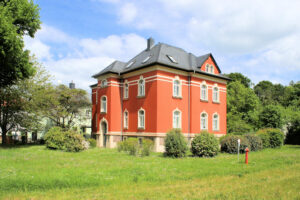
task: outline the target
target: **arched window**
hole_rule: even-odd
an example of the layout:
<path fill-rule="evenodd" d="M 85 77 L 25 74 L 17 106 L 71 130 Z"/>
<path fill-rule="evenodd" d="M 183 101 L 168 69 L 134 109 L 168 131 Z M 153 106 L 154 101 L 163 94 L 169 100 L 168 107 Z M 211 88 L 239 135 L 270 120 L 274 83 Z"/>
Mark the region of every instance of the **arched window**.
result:
<path fill-rule="evenodd" d="M 214 73 L 214 69 L 213 65 L 210 65 L 210 73 Z"/>
<path fill-rule="evenodd" d="M 107 97 L 106 96 L 102 96 L 101 99 L 101 113 L 106 113 L 107 111 Z"/>
<path fill-rule="evenodd" d="M 129 119 L 129 114 L 127 110 L 125 110 L 124 113 L 124 128 L 128 129 Z"/>
<path fill-rule="evenodd" d="M 209 72 L 209 64 L 206 64 L 205 68 L 205 72 Z"/>
<path fill-rule="evenodd" d="M 175 110 L 174 112 L 173 110 L 173 128 L 181 128 L 181 112 L 179 110 Z"/>
<path fill-rule="evenodd" d="M 201 85 L 201 99 L 203 100 L 207 100 L 207 86 L 205 83 Z"/>
<path fill-rule="evenodd" d="M 180 81 L 178 76 L 176 76 L 173 82 L 173 96 L 176 97 L 180 97 L 181 95 L 181 86 Z"/>
<path fill-rule="evenodd" d="M 124 99 L 127 99 L 129 96 L 129 84 L 126 82 L 124 85 Z"/>
<path fill-rule="evenodd" d="M 213 129 L 214 131 L 218 131 L 219 129 L 219 115 L 218 114 L 214 114 L 213 117 Z"/>
<path fill-rule="evenodd" d="M 200 117 L 201 118 L 200 121 L 201 121 L 200 124 L 201 127 L 199 128 L 202 130 L 207 130 L 208 118 L 206 113 L 202 113 Z"/>
<path fill-rule="evenodd" d="M 102 88 L 107 86 L 107 80 L 105 79 L 104 78 L 101 82 L 101 86 Z"/>
<path fill-rule="evenodd" d="M 138 128 L 143 129 L 145 129 L 145 111 L 141 108 L 138 112 Z"/>
<path fill-rule="evenodd" d="M 141 75 L 139 82 L 138 83 L 138 96 L 145 96 L 145 81 Z"/>
<path fill-rule="evenodd" d="M 217 86 L 216 86 L 214 87 L 213 88 L 213 101 L 215 102 L 219 102 L 219 90 Z"/>

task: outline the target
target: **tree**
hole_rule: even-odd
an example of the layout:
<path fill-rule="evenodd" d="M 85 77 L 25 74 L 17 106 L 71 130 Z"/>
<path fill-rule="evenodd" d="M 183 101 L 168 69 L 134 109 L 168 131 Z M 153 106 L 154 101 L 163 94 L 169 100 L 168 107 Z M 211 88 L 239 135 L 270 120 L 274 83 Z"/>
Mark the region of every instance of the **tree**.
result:
<path fill-rule="evenodd" d="M 51 97 L 51 100 L 45 103 L 49 109 L 44 112 L 44 116 L 47 117 L 54 122 L 55 125 L 63 128 L 68 129 L 72 127 L 74 123 L 75 118 L 80 115 L 80 110 L 89 107 L 91 104 L 86 91 L 81 89 L 71 89 L 64 85 L 57 85 L 52 91 L 48 93 Z"/>
<path fill-rule="evenodd" d="M 6 145 L 6 138 L 7 132 L 13 129 L 21 129 L 24 131 L 36 131 L 41 129 L 41 125 L 42 111 L 47 109 L 47 107 L 43 106 L 43 102 L 49 101 L 47 93 L 51 87 L 49 80 L 49 76 L 47 72 L 40 67 L 36 62 L 32 61 L 34 64 L 34 69 L 35 73 L 31 78 L 24 80 L 17 81 L 15 85 L 9 85 L 0 89 L 0 126 L 2 134 L 2 143 Z"/>
<path fill-rule="evenodd" d="M 283 118 L 281 113 L 281 109 L 279 106 L 273 105 L 268 105 L 264 107 L 262 111 L 259 115 L 260 125 L 263 128 L 281 128 L 283 124 Z"/>
<path fill-rule="evenodd" d="M 239 132 L 244 131 L 249 132 L 250 129 L 255 129 L 258 122 L 258 115 L 260 107 L 259 100 L 252 89 L 246 87 L 238 81 L 230 82 L 227 87 L 228 91 L 227 102 L 227 126 L 228 132 Z"/>
<path fill-rule="evenodd" d="M 34 63 L 31 61 L 28 50 L 24 50 L 24 45 L 23 36 L 27 35 L 33 38 L 35 33 L 40 27 L 39 10 L 38 6 L 33 3 L 33 1 L 23 0 L 0 0 L 0 88 L 10 85 L 14 84 L 18 80 L 28 78 L 34 74 Z"/>
<path fill-rule="evenodd" d="M 263 105 L 270 104 L 270 103 L 274 103 L 273 97 L 274 91 L 274 87 L 272 82 L 268 81 L 262 81 L 255 85 L 254 90 L 255 93 L 259 98 Z"/>
<path fill-rule="evenodd" d="M 238 72 L 234 73 L 227 74 L 227 76 L 231 79 L 233 80 L 231 81 L 237 81 L 244 85 L 245 87 L 250 88 L 251 84 L 252 84 L 251 80 L 247 77 L 241 74 L 242 73 L 237 73 Z"/>

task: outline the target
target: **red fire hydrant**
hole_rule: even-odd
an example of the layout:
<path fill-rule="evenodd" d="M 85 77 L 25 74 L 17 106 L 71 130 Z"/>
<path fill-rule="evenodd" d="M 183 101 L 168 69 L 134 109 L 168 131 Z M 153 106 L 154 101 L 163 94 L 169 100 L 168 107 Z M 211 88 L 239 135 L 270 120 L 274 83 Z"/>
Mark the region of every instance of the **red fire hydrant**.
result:
<path fill-rule="evenodd" d="M 245 164 L 248 164 L 248 155 L 249 149 L 247 147 L 245 150 L 246 154 L 245 155 Z"/>

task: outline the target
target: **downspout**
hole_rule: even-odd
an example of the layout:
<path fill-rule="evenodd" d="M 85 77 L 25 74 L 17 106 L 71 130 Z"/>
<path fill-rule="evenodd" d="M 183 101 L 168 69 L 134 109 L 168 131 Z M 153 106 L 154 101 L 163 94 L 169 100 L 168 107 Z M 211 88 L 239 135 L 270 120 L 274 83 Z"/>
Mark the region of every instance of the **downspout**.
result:
<path fill-rule="evenodd" d="M 190 89 L 191 81 L 191 77 L 189 74 L 188 79 L 188 145 L 192 144 L 191 143 L 191 136 L 190 138 L 191 126 L 190 111 Z"/>
<path fill-rule="evenodd" d="M 121 108 L 121 141 L 123 141 L 123 92 L 124 86 L 123 84 L 124 80 L 122 79 L 120 79 L 120 90 L 121 90 L 120 92 L 121 96 L 120 94 Z"/>

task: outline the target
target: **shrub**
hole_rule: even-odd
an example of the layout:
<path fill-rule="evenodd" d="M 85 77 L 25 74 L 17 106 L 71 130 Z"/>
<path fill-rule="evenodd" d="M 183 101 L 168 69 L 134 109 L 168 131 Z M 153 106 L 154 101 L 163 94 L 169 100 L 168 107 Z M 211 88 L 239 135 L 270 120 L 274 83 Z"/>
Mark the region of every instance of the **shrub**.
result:
<path fill-rule="evenodd" d="M 96 146 L 96 140 L 93 138 L 89 138 L 88 141 L 90 145 L 90 148 L 95 148 Z"/>
<path fill-rule="evenodd" d="M 194 156 L 203 157 L 212 157 L 216 155 L 217 155 L 219 148 L 219 144 L 217 139 L 214 135 L 207 132 L 202 132 L 194 138 L 191 144 L 191 151 Z"/>
<path fill-rule="evenodd" d="M 76 152 L 80 151 L 84 149 L 84 140 L 82 136 L 73 131 L 64 131 L 59 127 L 53 127 L 46 133 L 45 138 L 45 143 L 47 148 L 54 149 L 62 150 L 70 152 Z"/>
<path fill-rule="evenodd" d="M 141 155 L 144 156 L 149 156 L 151 151 L 152 151 L 153 147 L 153 145 L 154 145 L 152 140 L 148 139 L 144 139 L 142 140 L 142 144 Z"/>
<path fill-rule="evenodd" d="M 61 127 L 52 127 L 45 135 L 44 140 L 45 138 L 45 143 L 47 148 L 53 149 L 57 149 L 62 150 L 64 145 L 64 139 L 63 129 L 62 131 Z"/>
<path fill-rule="evenodd" d="M 257 133 L 261 138 L 263 143 L 263 147 L 266 148 L 274 148 L 279 147 L 283 145 L 284 137 L 284 136 L 283 132 L 278 129 L 268 128 L 264 129 L 260 129 Z"/>
<path fill-rule="evenodd" d="M 184 157 L 186 154 L 188 148 L 187 146 L 187 142 L 186 142 L 184 137 L 182 134 L 180 129 L 173 129 L 167 133 L 165 141 L 165 155 L 171 157 Z"/>
<path fill-rule="evenodd" d="M 258 136 L 254 134 L 246 134 L 244 137 L 247 139 L 250 145 L 251 151 L 257 151 L 262 149 L 263 148 L 262 139 Z"/>
<path fill-rule="evenodd" d="M 153 144 L 152 140 L 148 139 L 143 139 L 141 144 L 139 144 L 139 140 L 136 138 L 131 137 L 124 141 L 120 141 L 117 146 L 117 148 L 119 152 L 123 151 L 129 153 L 130 155 L 134 155 L 149 156 L 151 151 L 152 151 Z"/>
<path fill-rule="evenodd" d="M 295 144 L 300 145 L 300 114 L 295 114 L 297 115 L 294 115 L 292 120 L 291 121 L 289 127 L 288 125 L 288 130 L 285 141 L 286 144 Z"/>
<path fill-rule="evenodd" d="M 245 137 L 241 136 L 232 135 L 228 135 L 222 139 L 220 143 L 221 145 L 221 151 L 224 152 L 231 153 L 233 154 L 238 152 L 238 139 L 240 139 L 240 153 L 244 153 L 246 148 L 248 147 L 250 151 L 251 149 L 251 147 L 248 141 Z"/>

